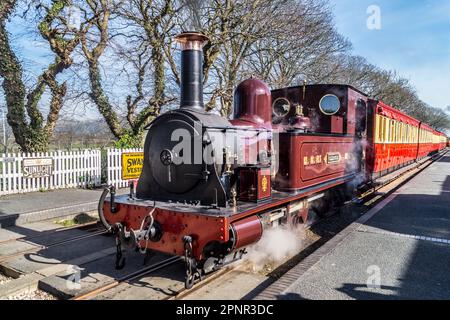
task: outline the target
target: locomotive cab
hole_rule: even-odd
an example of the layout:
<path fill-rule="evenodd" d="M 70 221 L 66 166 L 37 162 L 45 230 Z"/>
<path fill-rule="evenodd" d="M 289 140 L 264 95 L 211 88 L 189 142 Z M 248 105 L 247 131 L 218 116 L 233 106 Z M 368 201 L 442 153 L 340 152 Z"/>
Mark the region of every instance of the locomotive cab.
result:
<path fill-rule="evenodd" d="M 363 146 L 367 133 L 367 96 L 352 87 L 345 85 L 306 85 L 281 89 L 272 91 L 273 105 L 272 103 L 274 129 L 278 135 L 279 153 L 276 159 L 277 166 L 274 184 L 276 189 L 284 191 L 294 191 L 304 189 L 331 180 L 346 179 L 360 173 L 362 169 L 361 165 L 364 161 L 365 151 Z"/>

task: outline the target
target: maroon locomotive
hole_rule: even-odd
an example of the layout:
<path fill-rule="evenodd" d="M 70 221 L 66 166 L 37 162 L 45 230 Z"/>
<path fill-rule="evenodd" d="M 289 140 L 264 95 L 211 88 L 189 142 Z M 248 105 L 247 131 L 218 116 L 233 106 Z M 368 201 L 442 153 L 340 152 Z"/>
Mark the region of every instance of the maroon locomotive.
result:
<path fill-rule="evenodd" d="M 300 223 L 308 221 L 308 214 L 312 209 L 320 216 L 353 196 L 356 189 L 375 178 L 375 173 L 385 174 L 390 167 L 381 165 L 377 156 L 389 157 L 395 152 L 387 147 L 390 132 L 380 133 L 376 123 L 383 124 L 380 113 L 394 112 L 380 102 L 369 99 L 365 94 L 347 85 L 306 85 L 270 91 L 265 83 L 255 78 L 247 79 L 236 88 L 232 120 L 204 111 L 202 87 L 202 50 L 206 37 L 196 33 L 183 33 L 176 38 L 181 45 L 181 87 L 180 108 L 161 115 L 147 126 L 148 132 L 144 149 L 144 164 L 135 195 L 116 196 L 114 188 L 106 189 L 99 204 L 99 215 L 104 225 L 117 234 L 117 240 L 127 242 L 144 251 L 148 249 L 184 257 L 186 262 L 186 287 L 190 287 L 203 273 L 208 260 L 214 269 L 243 256 L 246 247 L 258 241 L 266 228 L 283 223 Z M 395 161 L 395 168 L 426 154 L 443 148 L 444 144 L 422 146 L 421 142 L 429 142 L 428 128 L 411 118 L 408 122 L 408 133 L 391 129 L 395 139 L 402 137 L 408 146 L 400 146 L 409 155 Z M 122 267 L 119 242 L 117 268 Z M 421 131 L 414 135 L 413 128 Z M 106 198 L 108 189 L 112 195 Z"/>

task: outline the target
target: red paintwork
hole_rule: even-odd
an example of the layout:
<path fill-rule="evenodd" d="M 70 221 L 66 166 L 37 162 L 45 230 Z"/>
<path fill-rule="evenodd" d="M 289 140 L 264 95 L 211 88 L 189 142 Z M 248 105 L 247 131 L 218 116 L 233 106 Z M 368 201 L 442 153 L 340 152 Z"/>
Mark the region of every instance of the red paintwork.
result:
<path fill-rule="evenodd" d="M 282 190 L 296 190 L 308 187 L 347 175 L 355 171 L 351 166 L 351 159 L 345 160 L 345 153 L 349 158 L 352 153 L 353 147 L 353 137 L 339 137 L 289 134 L 290 133 L 284 133 L 280 135 L 280 147 L 279 151 L 280 155 L 280 159 L 285 159 L 279 164 L 279 168 L 275 180 L 277 189 Z M 337 162 L 327 163 L 328 158 L 328 154 L 331 156 L 339 154 L 339 159 Z"/>
<path fill-rule="evenodd" d="M 260 219 L 256 214 L 245 219 L 240 220 L 232 224 L 232 228 L 234 229 L 236 236 L 236 242 L 234 248 L 235 249 L 241 248 L 259 241 L 262 235 L 263 231 L 262 225 Z"/>
<path fill-rule="evenodd" d="M 375 154 L 374 167 L 373 172 L 379 172 L 387 170 L 393 167 L 396 167 L 408 162 L 416 160 L 417 148 L 417 144 L 395 144 L 391 143 L 389 144 L 375 144 L 374 148 Z"/>
<path fill-rule="evenodd" d="M 352 87 L 345 85 L 328 85 L 316 84 L 318 85 L 299 86 L 295 87 L 283 88 L 272 91 L 272 102 L 279 98 L 284 98 L 288 100 L 292 106 L 289 112 L 283 117 L 273 117 L 278 120 L 276 125 L 273 126 L 275 130 L 282 131 L 292 127 L 291 121 L 296 115 L 296 105 L 301 105 L 303 116 L 309 118 L 310 128 L 310 132 L 328 134 L 332 133 L 354 135 L 356 123 L 356 104 L 358 100 L 367 102 L 367 96 Z M 333 116 L 324 115 L 320 110 L 319 106 L 321 98 L 327 94 L 332 94 L 338 97 L 342 106 Z"/>
<path fill-rule="evenodd" d="M 267 85 L 261 80 L 254 78 L 250 78 L 239 84 L 235 91 L 234 100 L 234 118 L 236 120 L 231 122 L 237 126 L 246 126 L 271 129 L 272 123 L 271 92 Z"/>
<path fill-rule="evenodd" d="M 340 134 L 342 134 L 344 129 L 343 128 L 343 118 L 341 117 L 331 116 L 331 133 Z"/>
<path fill-rule="evenodd" d="M 447 145 L 447 138 L 445 141 L 437 143 L 433 145 L 433 150 L 440 150 L 444 149 Z M 433 133 L 435 135 L 439 136 L 440 138 L 444 137 L 446 138 L 446 136 L 446 135 L 438 131 L 434 130 Z"/>
<path fill-rule="evenodd" d="M 238 194 L 237 199 L 243 201 L 256 202 L 270 199 L 271 193 L 271 189 L 270 182 L 271 176 L 270 167 L 265 168 L 259 167 L 244 167 L 239 170 L 238 189 Z"/>
<path fill-rule="evenodd" d="M 258 171 L 257 180 L 258 178 L 258 200 L 270 199 L 272 187 L 271 186 L 271 172 L 270 167 L 266 168 L 265 168 L 260 171 Z"/>
<path fill-rule="evenodd" d="M 195 257 L 200 260 L 203 248 L 208 242 L 213 241 L 225 242 L 229 240 L 229 222 L 227 217 L 208 216 L 192 213 L 177 212 L 176 210 L 170 211 L 157 208 L 153 214 L 154 219 L 162 225 L 164 232 L 161 240 L 157 242 L 153 242 L 149 241 L 146 246 L 145 241 L 140 242 L 141 246 L 145 246 L 149 249 L 176 255 L 183 255 L 184 251 L 184 245 L 182 239 L 184 235 L 191 235 L 193 238 L 193 252 Z M 141 222 L 153 208 L 145 206 L 123 204 L 117 203 L 119 211 L 115 214 L 111 214 L 109 210 L 109 202 L 105 201 L 103 210 L 109 223 L 113 224 L 119 221 L 129 229 L 139 230 L 141 226 Z"/>
<path fill-rule="evenodd" d="M 231 216 L 227 217 L 219 217 L 213 214 L 208 215 L 195 213 L 195 207 L 189 212 L 181 212 L 174 210 L 168 210 L 161 208 L 156 208 L 153 215 L 156 221 L 162 224 L 164 234 L 159 242 L 148 242 L 142 241 L 140 245 L 149 249 L 175 255 L 183 255 L 184 251 L 183 236 L 188 235 L 193 235 L 193 255 L 198 260 L 202 259 L 203 250 L 205 245 L 212 241 L 225 242 L 229 240 L 229 232 L 231 224 L 235 224 L 243 220 L 253 217 L 260 213 L 265 212 L 273 208 L 286 207 L 290 204 L 303 198 L 306 198 L 351 180 L 348 179 L 343 182 L 336 182 L 326 186 L 321 186 L 303 193 L 280 199 L 270 201 L 243 211 L 236 208 Z M 139 230 L 142 221 L 152 209 L 152 207 L 140 204 L 132 205 L 125 203 L 121 203 L 121 198 L 127 196 L 117 196 L 116 201 L 118 212 L 114 214 L 110 212 L 109 200 L 104 201 L 103 210 L 106 219 L 110 224 L 114 224 L 118 222 L 122 223 L 128 230 L 132 229 Z M 304 212 L 304 221 L 306 221 L 307 212 Z M 256 239 L 256 232 L 251 232 L 254 236 Z M 251 229 L 256 230 L 253 226 Z"/>
<path fill-rule="evenodd" d="M 412 125 L 417 126 L 421 123 L 419 121 L 412 117 L 386 104 L 381 101 L 374 100 L 370 99 L 370 101 L 375 109 L 376 114 L 379 114 L 395 120 L 401 121 Z"/>

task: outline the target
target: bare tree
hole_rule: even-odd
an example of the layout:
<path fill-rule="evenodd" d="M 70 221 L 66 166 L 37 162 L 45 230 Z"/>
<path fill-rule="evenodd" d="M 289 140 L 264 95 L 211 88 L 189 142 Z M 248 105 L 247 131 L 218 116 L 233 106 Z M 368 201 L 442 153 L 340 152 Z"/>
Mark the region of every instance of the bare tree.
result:
<path fill-rule="evenodd" d="M 233 97 L 233 91 L 238 81 L 249 74 L 244 68 L 244 63 L 250 56 L 255 54 L 254 44 L 258 41 L 267 37 L 277 31 L 274 17 L 281 16 L 286 0 L 273 0 L 269 1 L 255 0 L 209 0 L 200 2 L 196 1 L 183 1 L 180 12 L 178 15 L 176 32 L 185 31 L 193 28 L 209 37 L 209 42 L 205 45 L 203 53 L 203 67 L 205 92 L 209 99 L 205 106 L 206 110 L 211 110 L 215 109 L 225 116 L 230 114 Z M 175 60 L 176 51 L 173 43 L 169 38 L 168 47 L 165 52 L 174 77 L 178 82 L 179 76 Z M 191 17 L 196 17 L 193 22 Z"/>
<path fill-rule="evenodd" d="M 331 11 L 326 1 L 301 0 L 303 1 L 285 1 L 280 14 L 269 18 L 275 20 L 271 23 L 275 28 L 275 32 L 271 32 L 266 38 L 259 39 L 255 45 L 254 55 L 245 63 L 249 71 L 265 80 L 273 87 L 284 87 L 301 83 L 303 79 L 312 82 L 317 82 L 328 73 L 323 67 L 326 61 L 336 61 L 336 56 L 347 52 L 352 45 L 336 31 L 333 21 Z"/>
<path fill-rule="evenodd" d="M 49 139 L 52 134 L 64 101 L 67 90 L 67 85 L 64 81 L 61 85 L 55 78 L 74 63 L 71 56 L 80 39 L 80 35 L 89 27 L 88 22 L 79 30 L 60 28 L 61 25 L 68 25 L 62 11 L 69 5 L 69 0 L 53 0 L 48 8 L 43 2 L 38 5 L 38 10 L 43 10 L 43 15 L 38 25 L 39 33 L 48 43 L 51 50 L 55 56 L 54 61 L 41 74 L 32 88 L 27 89 L 24 83 L 22 65 L 11 47 L 6 24 L 8 19 L 17 5 L 17 0 L 5 0 L 0 3 L 0 75 L 3 80 L 2 84 L 8 111 L 7 118 L 15 137 L 16 142 L 20 145 L 22 151 L 32 152 L 37 151 L 44 151 L 48 149 Z M 51 98 L 49 111 L 44 122 L 44 116 L 37 106 L 48 88 Z"/>
<path fill-rule="evenodd" d="M 94 23 L 94 30 L 87 34 L 82 36 L 81 41 L 83 54 L 87 61 L 90 84 L 89 95 L 108 125 L 113 135 L 126 144 L 141 145 L 144 127 L 152 119 L 159 114 L 162 107 L 175 99 L 166 95 L 166 84 L 167 80 L 164 50 L 167 37 L 173 25 L 172 20 L 176 12 L 173 1 L 132 0 L 127 2 L 107 0 L 85 0 L 86 4 L 82 9 L 86 17 L 93 17 Z M 133 69 L 133 71 L 127 70 L 128 74 L 135 72 L 136 78 L 134 85 L 135 93 L 131 93 L 131 87 L 127 92 L 125 105 L 117 106 L 110 102 L 101 73 L 101 58 L 109 48 L 114 56 Z M 127 121 L 121 121 L 122 114 Z M 153 83 L 148 87 L 148 80 Z M 123 115 L 122 110 L 126 110 Z"/>
<path fill-rule="evenodd" d="M 205 91 L 208 100 L 205 106 L 206 110 L 216 110 L 226 117 L 231 113 L 234 87 L 244 78 L 254 75 L 266 81 L 274 87 L 289 85 L 303 77 L 305 68 L 319 65 L 324 58 L 346 51 L 350 45 L 348 41 L 339 35 L 334 28 L 330 10 L 326 5 L 326 1 L 299 0 L 272 0 L 268 1 L 248 0 L 210 0 L 201 2 L 191 1 L 183 1 L 185 5 L 178 16 L 176 32 L 193 28 L 208 36 L 210 40 L 204 47 L 203 64 Z M 173 45 L 170 41 L 166 53 L 175 79 L 180 79 L 174 57 L 176 53 Z M 189 17 L 196 17 L 193 22 Z"/>

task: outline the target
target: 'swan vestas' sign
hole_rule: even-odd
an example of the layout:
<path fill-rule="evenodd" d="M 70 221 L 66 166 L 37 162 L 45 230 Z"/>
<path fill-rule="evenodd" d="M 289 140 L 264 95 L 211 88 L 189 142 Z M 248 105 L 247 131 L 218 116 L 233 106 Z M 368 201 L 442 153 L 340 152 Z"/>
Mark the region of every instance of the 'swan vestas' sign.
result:
<path fill-rule="evenodd" d="M 144 159 L 143 161 L 144 156 L 143 152 L 133 152 L 129 153 L 122 153 L 122 180 L 138 179 L 140 176 L 142 170 L 143 164 Z"/>

